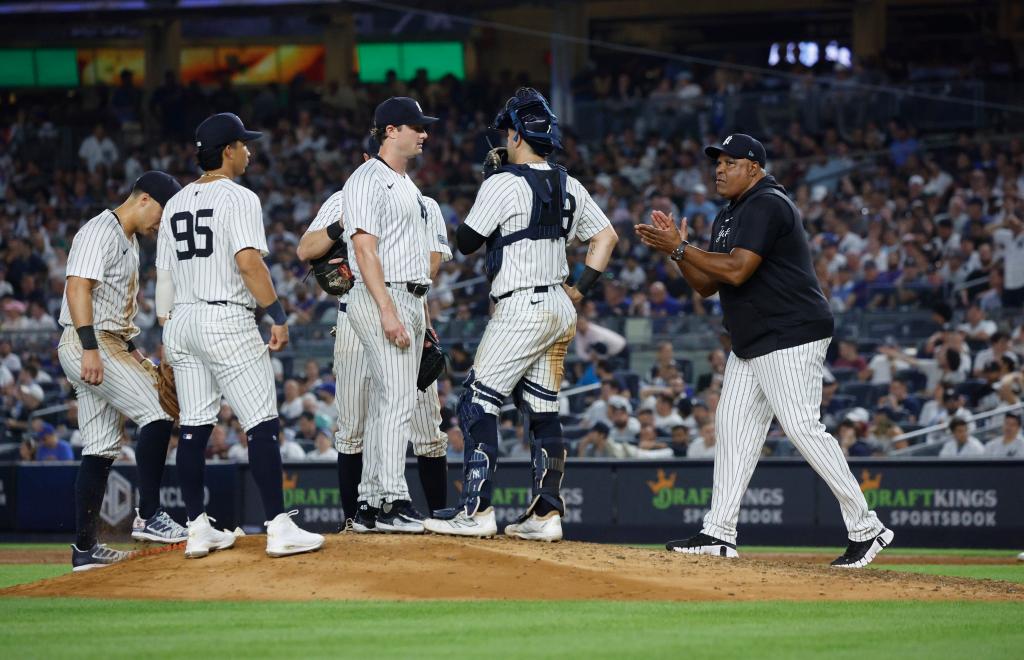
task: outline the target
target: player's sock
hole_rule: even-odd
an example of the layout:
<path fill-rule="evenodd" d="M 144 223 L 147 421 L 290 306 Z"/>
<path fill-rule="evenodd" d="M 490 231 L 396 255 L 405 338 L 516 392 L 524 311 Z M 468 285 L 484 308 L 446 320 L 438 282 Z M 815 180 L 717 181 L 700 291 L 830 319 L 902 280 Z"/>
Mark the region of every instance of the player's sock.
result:
<path fill-rule="evenodd" d="M 338 453 L 338 471 L 340 498 L 345 518 L 354 518 L 357 509 L 358 495 L 358 488 L 361 478 L 363 463 L 362 453 L 350 454 Z"/>
<path fill-rule="evenodd" d="M 98 456 L 88 455 L 82 458 L 78 471 L 75 484 L 76 526 L 76 546 L 82 550 L 89 550 L 97 541 L 97 528 L 98 516 L 105 493 L 108 476 L 113 460 Z"/>
<path fill-rule="evenodd" d="M 205 453 L 208 441 L 213 429 L 213 424 L 202 426 L 181 426 L 178 447 L 176 454 L 176 464 L 180 486 L 188 520 L 194 520 L 204 513 Z"/>
<path fill-rule="evenodd" d="M 429 512 L 444 509 L 447 505 L 447 456 L 433 457 L 417 456 L 418 472 L 428 506 Z"/>
<path fill-rule="evenodd" d="M 136 452 L 139 492 L 139 515 L 147 520 L 155 514 L 160 505 L 160 488 L 173 421 L 167 420 L 157 420 L 142 427 L 139 431 Z"/>
<path fill-rule="evenodd" d="M 267 520 L 272 520 L 278 515 L 284 512 L 283 492 L 282 465 L 278 435 L 280 431 L 280 423 L 278 417 L 262 422 L 248 431 L 249 459 L 250 469 L 260 494 Z"/>

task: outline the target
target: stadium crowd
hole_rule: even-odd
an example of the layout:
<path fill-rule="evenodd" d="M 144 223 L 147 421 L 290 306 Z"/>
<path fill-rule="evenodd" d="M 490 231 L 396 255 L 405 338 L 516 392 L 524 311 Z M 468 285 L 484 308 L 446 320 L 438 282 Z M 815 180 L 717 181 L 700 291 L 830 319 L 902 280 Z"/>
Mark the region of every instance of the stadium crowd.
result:
<path fill-rule="evenodd" d="M 0 429 L 25 460 L 65 459 L 76 444 L 77 408 L 53 351 L 68 251 L 77 227 L 104 208 L 116 206 L 142 171 L 161 168 L 187 181 L 198 175 L 189 133 L 211 112 L 233 110 L 265 134 L 241 183 L 260 194 L 267 229 L 272 277 L 294 325 L 332 324 L 337 304 L 317 289 L 295 252 L 298 239 L 322 203 L 374 147 L 367 136 L 368 114 L 383 97 L 409 94 L 440 118 L 414 175 L 422 191 L 438 200 L 452 233 L 472 205 L 492 114 L 525 76 L 470 81 L 413 79 L 315 89 L 300 78 L 290 85 L 235 89 L 227 81 L 213 91 L 179 84 L 172 75 L 147 99 L 128 76 L 115 88 L 82 88 L 59 103 L 44 95 L 4 107 L 0 117 Z M 769 172 L 791 192 L 812 238 L 819 281 L 835 313 L 931 309 L 937 331 L 918 345 L 849 339 L 838 326 L 822 397 L 823 420 L 850 456 L 887 454 L 917 441 L 944 444 L 940 455 L 1024 455 L 1019 413 L 997 414 L 983 423 L 1000 431 L 986 446 L 975 438 L 974 414 L 1019 402 L 1022 388 L 1024 272 L 1024 142 L 1003 132 L 968 130 L 952 135 L 922 135 L 902 120 L 880 122 L 867 113 L 839 123 L 793 121 L 762 137 L 769 154 Z M 565 126 L 565 152 L 557 158 L 584 184 L 615 225 L 621 239 L 606 277 L 581 309 L 570 381 L 600 389 L 584 406 L 566 404 L 564 412 L 578 457 L 713 457 L 714 419 L 728 348 L 727 335 L 700 366 L 677 357 L 672 342 L 660 344 L 650 371 L 630 371 L 630 346 L 611 319 L 719 315 L 717 299 L 702 299 L 664 258 L 651 253 L 634 238 L 632 227 L 658 209 L 688 219 L 692 243 L 706 246 L 720 202 L 701 146 L 726 130 L 748 130 L 743 113 L 722 114 L 723 98 L 771 87 L 772 80 L 723 70 L 666 70 L 643 81 L 596 79 L 577 92 L 581 102 L 600 103 L 610 124 L 596 140 Z M 285 460 L 333 460 L 334 381 L 327 360 L 287 364 L 277 360 Z M 431 315 L 440 324 L 482 317 L 490 312 L 480 256 L 457 257 L 442 267 L 430 299 Z M 452 374 L 440 383 L 451 457 L 461 459 L 461 440 L 453 411 L 460 375 L 471 366 L 471 346 L 452 346 Z M 226 405 L 209 446 L 210 459 L 244 460 L 245 436 Z M 144 332 L 155 327 L 153 244 L 144 242 L 137 323 Z M 509 419 L 506 452 L 513 456 L 528 456 L 528 446 Z M 832 87 L 840 90 L 871 73 L 858 69 L 836 73 Z M 947 428 L 912 440 L 895 440 L 905 431 L 939 424 Z M 570 280 L 582 272 L 582 255 L 570 249 Z M 627 93 L 634 112 L 611 112 Z M 766 451 L 786 453 L 785 442 L 770 442 Z M 126 432 L 124 460 L 131 460 L 130 433 Z"/>

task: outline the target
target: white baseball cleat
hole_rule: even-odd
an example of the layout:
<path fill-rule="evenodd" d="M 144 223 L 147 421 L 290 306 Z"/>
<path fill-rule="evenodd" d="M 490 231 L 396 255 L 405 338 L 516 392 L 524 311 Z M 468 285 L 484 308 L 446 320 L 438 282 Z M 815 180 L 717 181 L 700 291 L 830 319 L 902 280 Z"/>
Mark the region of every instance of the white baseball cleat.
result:
<path fill-rule="evenodd" d="M 721 540 L 701 532 L 685 540 L 674 540 L 666 543 L 666 549 L 685 554 L 707 555 L 725 558 L 739 558 L 735 544 Z"/>
<path fill-rule="evenodd" d="M 185 558 L 201 558 L 207 556 L 211 551 L 227 549 L 234 545 L 236 536 L 230 532 L 215 529 L 210 523 L 215 520 L 203 513 L 195 519 L 187 523 L 188 535 L 185 551 Z"/>
<path fill-rule="evenodd" d="M 525 520 L 506 526 L 504 533 L 507 536 L 525 540 L 552 542 L 562 541 L 563 537 L 561 517 L 557 511 L 553 511 L 543 516 L 533 514 Z"/>
<path fill-rule="evenodd" d="M 861 568 L 867 566 L 879 552 L 890 545 L 894 538 L 894 531 L 884 528 L 874 538 L 863 541 L 850 541 L 847 550 L 839 557 L 832 562 L 831 566 L 839 568 Z"/>
<path fill-rule="evenodd" d="M 1024 561 L 1024 552 L 1019 553 L 1017 556 L 1018 561 Z"/>
<path fill-rule="evenodd" d="M 272 520 L 265 523 L 267 530 L 267 539 L 266 554 L 272 557 L 281 557 L 296 554 L 315 551 L 322 547 L 325 540 L 323 536 L 303 530 L 294 523 L 292 517 L 298 514 L 297 509 L 289 512 L 279 514 Z"/>
<path fill-rule="evenodd" d="M 493 507 L 489 507 L 485 510 L 478 512 L 470 516 L 462 509 L 452 519 L 438 519 L 430 518 L 423 521 L 424 530 L 437 534 L 487 538 L 495 537 L 497 533 L 496 519 Z"/>

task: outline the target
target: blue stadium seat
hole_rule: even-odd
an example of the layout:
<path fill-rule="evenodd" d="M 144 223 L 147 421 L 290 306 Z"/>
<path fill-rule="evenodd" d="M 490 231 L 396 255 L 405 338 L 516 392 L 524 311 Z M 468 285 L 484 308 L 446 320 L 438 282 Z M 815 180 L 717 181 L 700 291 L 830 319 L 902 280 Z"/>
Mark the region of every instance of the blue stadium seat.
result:
<path fill-rule="evenodd" d="M 857 370 L 850 367 L 830 367 L 829 369 L 838 383 L 843 383 L 855 380 L 857 375 Z"/>
<path fill-rule="evenodd" d="M 927 384 L 927 376 L 923 373 L 914 369 L 906 369 L 896 372 L 895 377 L 906 381 L 908 385 L 908 389 L 911 394 L 916 394 L 922 392 L 925 388 Z"/>

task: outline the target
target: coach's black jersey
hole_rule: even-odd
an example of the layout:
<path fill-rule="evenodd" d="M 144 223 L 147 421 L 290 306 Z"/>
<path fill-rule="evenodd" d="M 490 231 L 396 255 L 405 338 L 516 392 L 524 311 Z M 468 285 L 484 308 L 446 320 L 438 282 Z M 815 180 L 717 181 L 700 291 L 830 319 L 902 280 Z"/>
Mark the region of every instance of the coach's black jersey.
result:
<path fill-rule="evenodd" d="M 834 329 L 832 314 L 815 275 L 808 242 L 797 209 L 785 197 L 785 189 L 770 176 L 766 176 L 748 192 L 719 212 L 714 222 L 709 252 L 728 253 L 734 248 L 748 249 L 762 256 L 762 262 L 748 280 L 738 287 L 722 283 L 719 288 L 725 323 L 732 337 L 733 350 L 737 356 L 747 359 L 831 336 Z"/>

